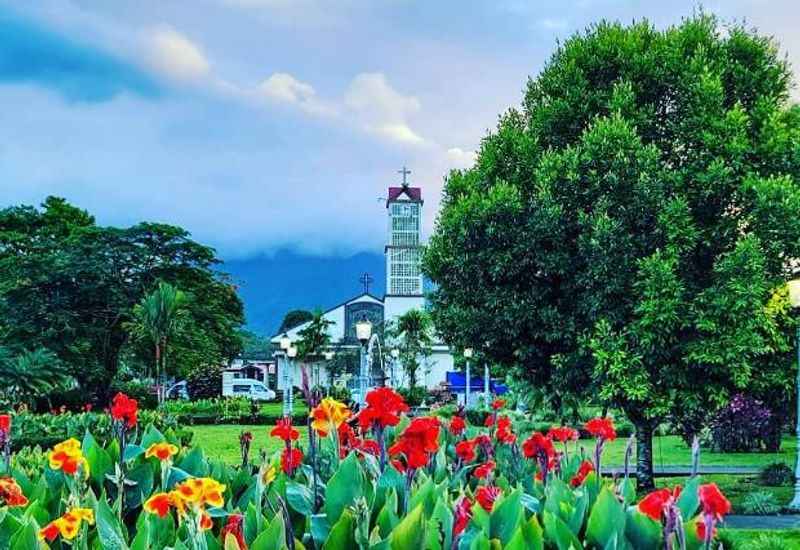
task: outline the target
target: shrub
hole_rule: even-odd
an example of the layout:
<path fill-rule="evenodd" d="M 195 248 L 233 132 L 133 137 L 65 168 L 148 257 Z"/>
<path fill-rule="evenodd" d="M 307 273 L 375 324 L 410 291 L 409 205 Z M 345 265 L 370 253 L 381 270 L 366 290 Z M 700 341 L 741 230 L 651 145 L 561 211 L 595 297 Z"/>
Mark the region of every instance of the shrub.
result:
<path fill-rule="evenodd" d="M 140 409 L 154 409 L 158 406 L 157 396 L 154 392 L 151 385 L 139 380 L 131 380 L 129 381 L 112 383 L 110 395 L 113 396 L 119 393 L 123 393 L 131 398 L 136 399 Z"/>
<path fill-rule="evenodd" d="M 197 368 L 191 372 L 187 378 L 187 390 L 189 395 L 192 400 L 205 399 L 217 397 L 221 397 L 222 387 L 222 367 L 218 365 L 207 365 Z"/>
<path fill-rule="evenodd" d="M 783 486 L 792 485 L 794 481 L 794 472 L 786 463 L 780 462 L 777 462 L 766 465 L 759 474 L 759 478 L 762 484 L 768 486 Z"/>
<path fill-rule="evenodd" d="M 712 447 L 716 450 L 722 452 L 750 452 L 762 449 L 764 441 L 764 436 L 768 429 L 771 417 L 771 411 L 759 401 L 741 394 L 737 394 L 731 399 L 730 403 L 718 411 L 711 422 Z"/>
<path fill-rule="evenodd" d="M 746 495 L 742 504 L 742 508 L 745 514 L 752 515 L 772 515 L 777 514 L 780 510 L 780 506 L 777 502 L 774 494 L 768 491 L 755 491 Z"/>
<path fill-rule="evenodd" d="M 738 544 L 734 542 L 730 544 L 727 544 L 723 547 L 737 550 L 747 548 L 747 550 L 791 550 L 795 548 L 795 545 L 783 539 L 779 536 L 774 534 L 762 534 L 752 540 L 748 541 L 746 545 Z M 721 540 L 724 544 L 725 540 Z"/>
<path fill-rule="evenodd" d="M 416 386 L 413 388 L 401 388 L 396 391 L 404 398 L 406 403 L 411 407 L 416 407 L 421 405 L 423 401 L 427 399 L 428 392 L 426 388 L 420 386 Z"/>

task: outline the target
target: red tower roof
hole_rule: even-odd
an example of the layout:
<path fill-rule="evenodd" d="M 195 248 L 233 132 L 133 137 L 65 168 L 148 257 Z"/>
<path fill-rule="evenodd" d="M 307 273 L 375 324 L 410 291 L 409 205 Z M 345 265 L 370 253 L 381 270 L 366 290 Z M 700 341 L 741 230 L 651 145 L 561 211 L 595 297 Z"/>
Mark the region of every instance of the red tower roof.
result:
<path fill-rule="evenodd" d="M 405 186 L 395 187 L 393 186 L 388 188 L 388 197 L 387 201 L 391 201 L 395 200 L 405 191 L 411 200 L 416 201 L 421 201 L 421 188 L 417 187 L 411 187 Z"/>

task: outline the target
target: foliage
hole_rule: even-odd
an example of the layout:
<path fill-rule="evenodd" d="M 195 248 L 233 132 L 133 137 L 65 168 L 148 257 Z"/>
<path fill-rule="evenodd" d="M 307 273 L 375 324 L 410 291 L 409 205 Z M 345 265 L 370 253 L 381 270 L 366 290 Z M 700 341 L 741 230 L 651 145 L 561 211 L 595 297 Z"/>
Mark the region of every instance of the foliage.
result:
<path fill-rule="evenodd" d="M 321 359 L 323 353 L 330 345 L 331 339 L 328 328 L 335 323 L 325 318 L 322 310 L 315 310 L 308 321 L 308 325 L 302 330 L 297 333 L 300 338 L 297 344 L 298 352 L 297 357 L 302 361 L 308 362 Z"/>
<path fill-rule="evenodd" d="M 712 444 L 715 449 L 724 452 L 743 452 L 761 450 L 763 443 L 763 436 L 769 424 L 771 413 L 760 401 L 747 397 L 741 394 L 736 394 L 731 400 L 729 404 L 721 408 L 712 420 L 711 425 Z"/>
<path fill-rule="evenodd" d="M 110 393 L 114 395 L 118 393 L 123 393 L 136 400 L 141 409 L 152 409 L 156 408 L 158 404 L 156 395 L 153 390 L 153 387 L 145 381 L 137 380 L 119 381 L 115 380 L 112 384 Z"/>
<path fill-rule="evenodd" d="M 402 395 L 407 404 L 413 407 L 420 406 L 424 400 L 426 400 L 428 393 L 426 388 L 419 386 L 412 386 L 408 388 L 398 388 L 397 390 L 400 395 Z"/>
<path fill-rule="evenodd" d="M 791 467 L 784 462 L 775 462 L 765 465 L 759 474 L 759 478 L 762 484 L 768 486 L 788 486 L 794 484 L 794 473 Z"/>
<path fill-rule="evenodd" d="M 8 349 L 0 347 L 0 379 L 2 383 L 0 390 L 0 404 L 15 404 L 20 403 L 31 404 L 35 398 L 48 395 L 69 388 L 74 382 L 71 377 L 65 374 L 59 361 L 55 355 L 46 349 L 40 348 L 30 351 L 22 351 L 14 356 Z"/>
<path fill-rule="evenodd" d="M 165 412 L 176 419 L 179 423 L 189 425 L 212 424 L 237 424 L 242 423 L 264 425 L 274 425 L 282 416 L 282 406 L 280 402 L 264 403 L 260 404 L 243 397 L 218 397 L 188 400 L 169 400 L 161 407 Z M 307 405 L 300 399 L 294 401 L 295 415 L 295 422 L 304 423 L 308 415 Z"/>
<path fill-rule="evenodd" d="M 66 474 L 52 454 L 48 463 L 39 453 L 25 456 L 26 466 L 13 469 L 11 475 L 30 502 L 6 509 L 0 527 L 0 540 L 13 541 L 12 548 L 38 548 L 37 533 L 69 509 L 81 506 L 91 511 L 94 521 L 75 532 L 72 548 L 166 549 L 171 548 L 222 550 L 305 548 L 345 549 L 352 548 L 456 548 L 599 548 L 655 550 L 664 547 L 662 523 L 650 518 L 653 508 L 636 502 L 632 481 L 626 477 L 600 479 L 591 472 L 575 476 L 583 458 L 577 453 L 553 458 L 561 463 L 557 469 L 546 469 L 531 455 L 522 456 L 518 444 L 497 440 L 492 430 L 467 426 L 467 434 L 459 436 L 425 418 L 402 418 L 396 427 L 384 426 L 392 448 L 402 447 L 404 453 L 415 453 L 412 425 L 424 426 L 436 436 L 425 444 L 427 463 L 401 473 L 393 463 L 382 468 L 373 451 L 350 447 L 340 456 L 344 442 L 335 437 L 321 437 L 316 458 L 305 455 L 297 471 L 285 468 L 286 448 L 260 458 L 257 465 L 231 466 L 206 457 L 201 447 L 186 447 L 168 430 L 163 432 L 150 425 L 131 435 L 122 450 L 115 439 L 107 443 L 88 433 L 68 451 L 78 459 L 84 459 L 87 476 Z M 697 525 L 702 518 L 700 502 L 707 488 L 696 478 L 687 483 L 679 498 L 663 505 L 684 518 L 688 550 L 702 548 Z M 476 458 L 496 460 L 487 477 L 477 477 L 474 465 L 455 457 L 454 444 L 472 441 L 466 436 L 484 440 Z M 294 449 L 292 429 L 286 426 L 272 432 Z M 723 496 L 702 503 L 725 513 Z M 63 544 L 56 533 L 52 544 Z M 534 474 L 544 471 L 541 481 Z"/>
<path fill-rule="evenodd" d="M 223 371 L 222 366 L 215 364 L 197 366 L 186 378 L 187 386 L 187 391 L 191 400 L 207 399 L 221 396 L 222 388 Z"/>
<path fill-rule="evenodd" d="M 40 210 L 29 206 L 17 206 L 0 210 L 0 343 L 15 350 L 45 348 L 54 353 L 62 363 L 65 373 L 74 377 L 87 395 L 96 394 L 107 399 L 109 386 L 118 369 L 121 355 L 127 353 L 140 364 L 152 362 L 152 348 L 131 340 L 128 328 L 134 305 L 161 280 L 178 287 L 191 297 L 187 326 L 173 343 L 174 365 L 177 371 L 185 372 L 198 363 L 223 361 L 238 354 L 240 343 L 238 329 L 243 321 L 243 308 L 235 289 L 217 269 L 218 260 L 212 249 L 192 241 L 184 229 L 162 224 L 142 223 L 126 228 L 98 226 L 91 215 L 60 198 L 48 197 Z"/>
<path fill-rule="evenodd" d="M 432 312 L 437 330 L 456 348 L 480 341 L 493 362 L 504 366 L 518 377 L 557 396 L 598 395 L 604 404 L 622 408 L 639 432 L 639 476 L 644 486 L 652 486 L 652 429 L 669 415 L 678 416 L 685 401 L 709 411 L 725 403 L 731 394 L 746 388 L 760 395 L 790 396 L 793 367 L 790 356 L 793 326 L 783 284 L 792 272 L 787 259 L 800 257 L 800 189 L 796 180 L 800 170 L 800 109 L 789 103 L 790 70 L 772 40 L 737 24 L 720 32 L 716 18 L 700 13 L 661 31 L 645 20 L 630 25 L 601 22 L 561 43 L 540 74 L 528 82 L 521 109 L 503 114 L 496 130 L 483 140 L 474 168 L 449 174 L 435 231 L 424 254 L 424 269 L 434 284 Z"/>
<path fill-rule="evenodd" d="M 394 348 L 399 350 L 399 361 L 403 372 L 407 378 L 409 388 L 414 390 L 417 386 L 419 371 L 425 360 L 432 352 L 431 348 L 433 341 L 433 325 L 431 317 L 427 311 L 420 309 L 411 309 L 398 317 L 387 327 L 387 349 Z"/>
<path fill-rule="evenodd" d="M 781 507 L 777 502 L 774 495 L 770 492 L 766 491 L 758 491 L 747 494 L 743 502 L 742 506 L 744 514 L 757 515 L 775 515 L 780 511 Z"/>
<path fill-rule="evenodd" d="M 292 329 L 312 319 L 314 314 L 310 311 L 301 309 L 295 309 L 287 312 L 277 332 L 278 333 L 282 333 Z"/>

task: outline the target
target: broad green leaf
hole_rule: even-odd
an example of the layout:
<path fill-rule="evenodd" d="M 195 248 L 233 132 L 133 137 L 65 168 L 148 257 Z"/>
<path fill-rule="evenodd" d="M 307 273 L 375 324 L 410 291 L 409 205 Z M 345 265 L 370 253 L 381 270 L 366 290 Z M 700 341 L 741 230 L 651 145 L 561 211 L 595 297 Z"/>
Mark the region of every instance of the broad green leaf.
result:
<path fill-rule="evenodd" d="M 431 522 L 437 526 L 436 533 L 441 533 L 443 537 L 442 544 L 442 548 L 446 550 L 450 550 L 452 543 L 452 535 L 454 520 L 454 516 L 449 506 L 446 505 L 444 498 L 438 499 L 432 515 Z"/>
<path fill-rule="evenodd" d="M 516 531 L 510 542 L 505 546 L 505 550 L 543 550 L 543 531 L 535 515 L 526 522 L 521 525 Z"/>
<path fill-rule="evenodd" d="M 10 549 L 13 550 L 30 550 L 39 548 L 38 534 L 38 526 L 35 521 L 30 521 L 11 538 Z"/>
<path fill-rule="evenodd" d="M 117 517 L 108 505 L 106 498 L 102 496 L 97 502 L 96 517 L 97 530 L 99 539 L 104 550 L 127 550 L 128 548 L 123 532 L 124 526 L 121 525 Z"/>
<path fill-rule="evenodd" d="M 681 512 L 681 515 L 685 522 L 686 522 L 695 515 L 699 505 L 698 488 L 700 483 L 700 477 L 695 477 L 690 479 L 682 490 L 677 502 L 677 505 Z"/>
<path fill-rule="evenodd" d="M 554 545 L 560 550 L 573 550 L 583 548 L 581 544 L 564 521 L 557 516 L 545 509 L 544 516 L 544 527 L 545 537 L 550 543 Z"/>
<path fill-rule="evenodd" d="M 590 513 L 586 531 L 586 537 L 587 541 L 604 548 L 616 537 L 618 541 L 625 529 L 625 510 L 614 494 L 608 487 L 603 487 Z"/>
<path fill-rule="evenodd" d="M 523 517 L 523 508 L 521 504 L 522 489 L 516 489 L 510 493 L 501 497 L 495 504 L 490 515 L 490 531 L 489 535 L 490 539 L 499 539 L 502 544 L 506 544 L 511 538 L 518 527 Z"/>
<path fill-rule="evenodd" d="M 352 548 L 357 548 L 355 537 L 355 521 L 349 510 L 344 510 L 340 516 L 339 520 L 333 525 L 329 534 L 323 546 L 323 550 L 348 550 Z"/>
<path fill-rule="evenodd" d="M 355 500 L 363 495 L 362 481 L 363 476 L 356 453 L 351 453 L 345 459 L 328 482 L 325 491 L 325 503 L 324 507 L 329 523 L 333 526 L 338 520 L 346 506 L 352 505 Z"/>
<path fill-rule="evenodd" d="M 149 550 L 153 547 L 150 540 L 150 523 L 146 521 L 142 521 L 137 523 L 137 533 L 131 543 L 131 550 Z"/>
<path fill-rule="evenodd" d="M 635 506 L 628 507 L 625 529 L 625 535 L 635 549 L 648 550 L 656 550 L 662 548 L 662 527 L 660 523 L 639 512 Z"/>
<path fill-rule="evenodd" d="M 127 444 L 124 449 L 122 457 L 125 462 L 131 461 L 135 459 L 144 454 L 145 450 L 142 446 L 133 444 Z"/>
<path fill-rule="evenodd" d="M 88 431 L 83 438 L 82 449 L 89 465 L 89 471 L 91 479 L 102 488 L 105 475 L 113 469 L 113 463 L 110 456 L 107 451 L 100 446 Z"/>
<path fill-rule="evenodd" d="M 250 546 L 250 550 L 280 550 L 286 547 L 286 535 L 284 522 L 281 514 L 276 514 L 265 530 L 257 536 Z"/>
<path fill-rule="evenodd" d="M 419 503 L 411 512 L 406 515 L 393 531 L 390 537 L 390 541 L 392 550 L 405 550 L 410 549 L 423 548 L 426 538 L 426 523 L 423 512 L 423 505 Z"/>
<path fill-rule="evenodd" d="M 186 472 L 193 477 L 204 477 L 208 475 L 208 465 L 205 459 L 203 451 L 201 447 L 193 447 L 180 461 L 177 465 L 180 469 Z"/>
<path fill-rule="evenodd" d="M 293 481 L 289 481 L 286 486 L 286 498 L 289 504 L 294 510 L 303 515 L 307 516 L 313 513 L 313 502 L 312 491 L 305 485 Z"/>

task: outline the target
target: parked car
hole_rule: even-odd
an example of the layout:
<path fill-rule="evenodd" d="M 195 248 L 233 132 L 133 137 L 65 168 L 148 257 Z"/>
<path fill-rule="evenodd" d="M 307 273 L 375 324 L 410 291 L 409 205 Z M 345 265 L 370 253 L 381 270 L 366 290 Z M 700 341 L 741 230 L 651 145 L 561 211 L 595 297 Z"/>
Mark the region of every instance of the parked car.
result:
<path fill-rule="evenodd" d="M 166 399 L 189 399 L 186 381 L 179 381 L 168 388 L 166 392 Z"/>
<path fill-rule="evenodd" d="M 223 384 L 222 395 L 234 397 L 246 397 L 252 400 L 259 401 L 270 401 L 276 399 L 276 392 L 266 387 L 263 382 L 255 379 L 241 378 L 233 378 L 228 380 L 223 379 Z"/>

